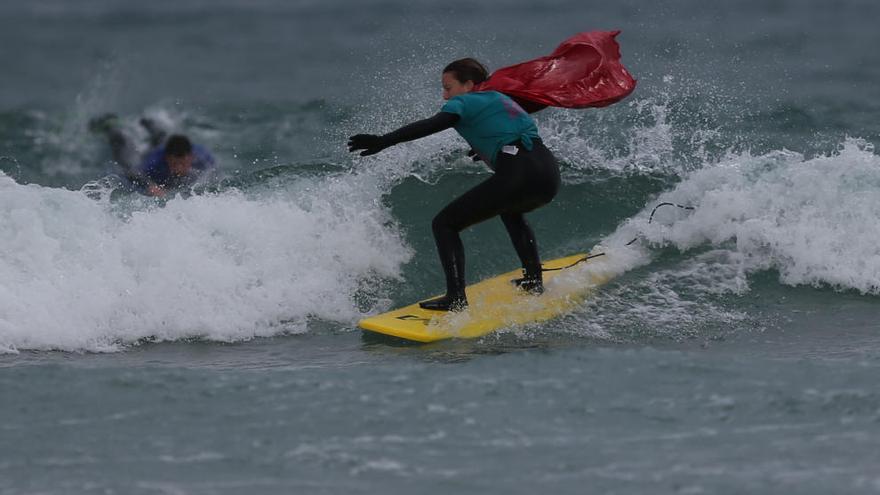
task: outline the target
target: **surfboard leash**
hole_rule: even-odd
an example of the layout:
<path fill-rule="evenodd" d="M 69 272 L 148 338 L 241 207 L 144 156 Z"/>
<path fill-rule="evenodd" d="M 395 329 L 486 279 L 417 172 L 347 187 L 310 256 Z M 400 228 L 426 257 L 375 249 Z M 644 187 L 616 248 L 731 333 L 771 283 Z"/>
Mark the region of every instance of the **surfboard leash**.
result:
<path fill-rule="evenodd" d="M 581 263 L 600 256 L 605 256 L 604 251 L 603 253 L 591 254 L 579 259 L 572 263 L 566 266 L 554 268 L 546 268 L 542 267 L 542 272 L 557 271 L 567 269 L 575 266 Z"/>
<path fill-rule="evenodd" d="M 607 253 L 601 252 L 602 253 L 591 254 L 579 259 L 572 263 L 566 266 L 555 268 L 542 268 L 542 272 L 555 271 L 567 269 L 594 258 L 605 256 Z M 666 206 L 674 206 L 681 209 L 691 210 L 695 210 L 695 207 L 682 205 L 670 202 L 663 202 L 656 205 L 650 214 L 648 224 L 651 224 L 656 211 L 661 207 Z M 625 244 L 626 246 L 630 246 L 637 241 L 639 237 L 638 236 Z"/>
<path fill-rule="evenodd" d="M 655 206 L 650 215 L 649 218 L 648 224 L 651 224 L 653 219 L 654 215 L 659 208 L 663 206 L 674 206 L 681 209 L 692 210 L 696 208 L 692 206 L 679 205 L 675 203 L 669 202 L 662 202 Z M 637 241 L 639 237 L 638 236 L 633 239 L 624 245 L 628 246 L 632 244 Z"/>

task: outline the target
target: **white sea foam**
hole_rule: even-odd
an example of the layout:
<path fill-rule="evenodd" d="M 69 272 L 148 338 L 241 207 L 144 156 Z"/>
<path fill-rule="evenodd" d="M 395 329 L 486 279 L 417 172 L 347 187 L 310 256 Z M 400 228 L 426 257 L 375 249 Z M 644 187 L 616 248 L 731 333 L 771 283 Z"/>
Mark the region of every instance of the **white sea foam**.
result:
<path fill-rule="evenodd" d="M 146 337 L 171 340 L 194 337 L 231 341 L 288 331 L 302 331 L 309 316 L 349 323 L 359 315 L 355 295 L 364 280 L 399 276 L 399 266 L 412 256 L 386 211 L 375 203 L 381 185 L 370 177 L 349 175 L 299 183 L 297 189 L 251 197 L 237 191 L 169 200 L 164 206 L 143 207 L 121 216 L 111 204 L 91 199 L 83 192 L 18 184 L 0 173 L 0 317 L 0 349 L 11 351 L 26 349 L 111 350 Z"/>
<path fill-rule="evenodd" d="M 786 150 L 758 156 L 732 154 L 719 162 L 685 175 L 677 186 L 649 201 L 644 209 L 603 240 L 617 275 L 652 262 L 651 248 L 674 247 L 684 252 L 697 251 L 670 266 L 654 269 L 629 283 L 606 290 L 587 301 L 586 312 L 572 316 L 574 323 L 563 325 L 576 333 L 611 340 L 641 336 L 681 339 L 712 334 L 712 327 L 723 333 L 748 321 L 748 315 L 725 307 L 719 300 L 726 295 L 742 295 L 750 290 L 749 275 L 761 271 L 778 270 L 781 284 L 807 285 L 880 294 L 880 166 L 880 159 L 868 142 L 848 138 L 834 154 L 810 158 Z M 656 204 L 663 202 L 695 206 L 694 211 L 669 206 L 657 209 L 652 223 L 647 223 Z M 637 236 L 643 240 L 625 249 L 625 243 Z"/>
<path fill-rule="evenodd" d="M 705 244 L 732 249 L 738 256 L 732 257 L 745 273 L 771 269 L 779 270 L 781 282 L 794 285 L 828 285 L 841 289 L 854 289 L 864 293 L 880 294 L 880 163 L 871 144 L 857 139 L 847 139 L 836 153 L 807 159 L 796 152 L 780 151 L 760 156 L 731 155 L 718 164 L 690 173 L 678 186 L 656 199 L 697 207 L 692 213 L 669 207 L 662 215 L 673 215 L 664 220 L 659 211 L 652 225 L 647 222 L 652 203 L 641 213 L 623 226 L 617 235 L 622 239 L 633 233 L 640 233 L 653 245 L 671 245 L 685 251 Z"/>
<path fill-rule="evenodd" d="M 563 326 L 576 334 L 612 341 L 646 337 L 678 340 L 695 337 L 710 337 L 713 331 L 727 331 L 748 319 L 747 315 L 719 304 L 716 297 L 728 293 L 739 294 L 743 287 L 737 263 L 729 261 L 730 252 L 723 250 L 714 250 L 682 261 L 673 266 L 651 271 L 641 277 L 635 277 L 628 282 L 600 292 L 588 300 L 584 311 L 571 316 L 573 323 Z"/>

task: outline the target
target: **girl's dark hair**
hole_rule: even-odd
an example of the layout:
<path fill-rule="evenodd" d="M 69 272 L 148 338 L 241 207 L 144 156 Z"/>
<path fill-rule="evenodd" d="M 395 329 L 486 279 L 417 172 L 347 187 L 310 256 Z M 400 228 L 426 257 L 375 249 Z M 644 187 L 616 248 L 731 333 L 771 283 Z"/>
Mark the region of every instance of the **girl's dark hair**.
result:
<path fill-rule="evenodd" d="M 451 73 L 461 84 L 471 80 L 474 84 L 478 84 L 488 79 L 488 71 L 485 66 L 478 61 L 472 58 L 464 58 L 452 62 L 443 69 L 443 73 Z"/>

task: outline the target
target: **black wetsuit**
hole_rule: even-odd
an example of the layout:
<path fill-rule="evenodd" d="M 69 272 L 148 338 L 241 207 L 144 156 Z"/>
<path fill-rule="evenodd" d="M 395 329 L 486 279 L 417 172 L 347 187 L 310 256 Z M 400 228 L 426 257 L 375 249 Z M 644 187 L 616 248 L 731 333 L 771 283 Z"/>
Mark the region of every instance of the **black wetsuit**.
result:
<path fill-rule="evenodd" d="M 496 216 L 501 217 L 524 269 L 526 279 L 534 281 L 540 286 L 541 274 L 541 265 L 534 233 L 525 219 L 524 214 L 548 203 L 555 197 L 560 185 L 559 170 L 555 158 L 539 139 L 532 139 L 532 149 L 528 150 L 521 142 L 508 143 L 516 147 L 515 154 L 503 151 L 498 154 L 492 176 L 455 199 L 436 215 L 432 223 L 432 227 L 437 247 L 447 281 L 447 299 L 465 300 L 465 255 L 459 232 L 468 227 Z M 459 115 L 441 112 L 432 117 L 413 123 L 383 136 L 375 136 L 379 139 L 369 151 L 374 152 L 395 144 L 420 138 L 452 127 L 459 121 Z"/>
<path fill-rule="evenodd" d="M 524 288 L 542 291 L 541 263 L 534 234 L 523 215 L 548 203 L 555 197 L 560 185 L 559 169 L 554 157 L 538 138 L 530 137 L 528 145 L 517 138 L 498 152 L 494 164 L 488 164 L 496 171 L 492 176 L 455 199 L 439 212 L 433 220 L 432 227 L 439 255 L 446 278 L 447 292 L 445 297 L 421 303 L 423 307 L 431 309 L 449 309 L 466 305 L 465 286 L 465 255 L 459 232 L 468 227 L 496 216 L 501 217 L 524 269 Z M 392 145 L 421 138 L 455 126 L 461 117 L 455 113 L 441 112 L 432 117 L 410 124 L 383 136 L 369 135 L 353 136 L 349 143 L 350 151 L 363 150 L 362 155 L 374 154 Z"/>
<path fill-rule="evenodd" d="M 480 183 L 451 202 L 436 215 L 431 225 L 447 282 L 447 296 L 459 298 L 464 295 L 465 277 L 465 256 L 459 233 L 466 228 L 499 215 L 509 235 L 524 270 L 525 278 L 535 284 L 541 281 L 541 264 L 534 233 L 523 215 L 550 202 L 556 196 L 560 183 L 559 169 L 553 156 L 540 140 L 533 140 L 533 148 L 530 152 L 517 143 L 517 155 L 499 154 L 493 176 Z"/>

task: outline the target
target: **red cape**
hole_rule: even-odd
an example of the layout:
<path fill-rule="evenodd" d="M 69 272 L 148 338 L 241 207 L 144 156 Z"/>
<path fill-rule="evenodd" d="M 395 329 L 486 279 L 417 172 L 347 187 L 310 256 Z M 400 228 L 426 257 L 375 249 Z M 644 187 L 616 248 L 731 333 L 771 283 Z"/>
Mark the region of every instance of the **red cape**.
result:
<path fill-rule="evenodd" d="M 531 113 L 549 106 L 569 108 L 604 107 L 627 97 L 635 88 L 636 81 L 621 64 L 619 46 L 615 40 L 620 31 L 600 32 L 602 31 L 580 33 L 562 42 L 551 55 L 496 70 L 486 81 L 477 86 L 475 90 L 494 90 L 509 95 Z"/>

